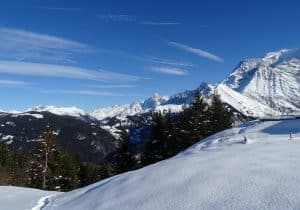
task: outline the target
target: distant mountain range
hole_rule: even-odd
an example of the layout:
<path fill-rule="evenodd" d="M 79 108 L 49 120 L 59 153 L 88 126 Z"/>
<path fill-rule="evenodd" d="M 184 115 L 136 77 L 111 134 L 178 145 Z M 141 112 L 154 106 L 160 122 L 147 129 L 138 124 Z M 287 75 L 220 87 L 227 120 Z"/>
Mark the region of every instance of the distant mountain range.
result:
<path fill-rule="evenodd" d="M 66 112 L 61 113 L 57 112 L 56 114 L 43 110 L 32 110 L 27 112 L 15 114 L 11 113 L 0 113 L 0 140 L 6 143 L 9 147 L 21 150 L 27 152 L 33 152 L 43 132 L 49 127 L 51 128 L 56 136 L 58 144 L 62 150 L 70 152 L 71 154 L 79 156 L 84 161 L 98 163 L 110 152 L 114 150 L 115 146 L 115 138 L 106 130 L 102 128 L 99 121 L 84 115 L 62 115 Z"/>
<path fill-rule="evenodd" d="M 107 154 L 113 150 L 119 130 L 121 124 L 130 130 L 134 141 L 139 141 L 143 134 L 145 126 L 151 121 L 150 112 L 160 111 L 164 112 L 170 110 L 175 113 L 180 112 L 193 101 L 194 95 L 199 90 L 209 102 L 210 95 L 214 93 L 219 94 L 223 102 L 241 115 L 249 117 L 258 117 L 275 116 L 285 114 L 300 113 L 300 49 L 284 49 L 275 52 L 271 52 L 262 58 L 248 59 L 243 61 L 235 68 L 231 74 L 222 81 L 216 84 L 210 84 L 202 83 L 198 88 L 184 91 L 170 96 L 161 96 L 156 94 L 142 102 L 135 102 L 131 104 L 117 105 L 110 107 L 97 109 L 90 113 L 88 113 L 81 109 L 74 107 L 61 108 L 52 106 L 39 106 L 31 108 L 24 112 L 7 112 L 3 111 L 0 115 L 0 138 L 8 144 L 10 144 L 14 147 L 20 147 L 30 149 L 30 142 L 35 141 L 45 128 L 49 123 L 58 133 L 58 138 L 60 145 L 66 149 L 71 151 L 75 154 L 79 154 L 81 158 L 88 161 L 97 162 Z"/>
<path fill-rule="evenodd" d="M 288 50 L 284 49 L 279 51 L 268 53 L 265 57 L 245 60 L 240 63 L 227 78 L 220 82 L 212 85 L 203 83 L 196 89 L 189 90 L 170 96 L 171 97 L 155 95 L 140 103 L 136 103 L 115 106 L 107 108 L 103 108 L 93 111 L 90 115 L 100 120 L 113 117 L 125 117 L 147 112 L 151 110 L 166 110 L 170 109 L 175 112 L 181 111 L 183 105 L 190 104 L 196 91 L 200 91 L 206 97 L 215 92 L 219 94 L 222 100 L 247 116 L 258 117 L 274 115 L 279 115 L 283 113 L 291 113 L 300 111 L 300 49 L 296 49 Z"/>

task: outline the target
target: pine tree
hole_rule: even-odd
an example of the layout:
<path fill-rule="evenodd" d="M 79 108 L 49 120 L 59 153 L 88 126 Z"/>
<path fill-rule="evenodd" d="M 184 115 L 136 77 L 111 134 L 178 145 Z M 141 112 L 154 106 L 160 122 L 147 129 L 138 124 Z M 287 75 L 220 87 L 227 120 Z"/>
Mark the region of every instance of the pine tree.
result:
<path fill-rule="evenodd" d="M 104 160 L 105 161 L 102 161 L 100 165 L 97 168 L 97 180 L 101 180 L 109 177 L 110 175 L 111 177 L 112 171 L 111 165 L 108 162 Z M 134 160 L 135 162 L 135 159 Z"/>
<path fill-rule="evenodd" d="M 175 130 L 175 125 L 174 118 L 172 115 L 171 110 L 169 110 L 167 114 L 164 117 L 164 135 L 165 143 L 164 147 L 165 151 L 164 150 L 163 157 L 164 159 L 172 156 L 176 154 L 179 150 L 179 148 L 175 138 L 176 133 Z"/>
<path fill-rule="evenodd" d="M 13 151 L 10 151 L 9 160 L 7 168 L 9 176 L 8 184 L 20 186 L 24 186 L 26 185 L 26 181 L 28 178 L 26 172 L 25 174 L 27 163 L 27 157 L 21 152 L 17 150 Z"/>
<path fill-rule="evenodd" d="M 71 156 L 67 153 L 58 153 L 57 160 L 58 162 L 53 165 L 52 169 L 52 173 L 53 177 L 49 180 L 51 188 L 57 190 L 62 191 L 66 191 L 71 190 L 77 188 L 80 184 L 79 172 L 80 170 L 80 161 L 75 158 Z"/>
<path fill-rule="evenodd" d="M 191 120 L 192 112 L 190 108 L 188 107 L 186 107 L 179 115 L 175 124 L 175 133 L 174 138 L 177 145 L 179 151 L 180 151 L 186 148 L 192 144 L 193 144 L 194 141 L 192 137 L 193 135 L 193 128 L 191 128 Z"/>
<path fill-rule="evenodd" d="M 210 133 L 215 133 L 226 129 L 230 127 L 231 127 L 233 122 L 230 114 L 226 109 L 221 100 L 219 95 L 215 94 L 212 97 L 212 101 L 211 106 L 209 110 L 210 114 Z"/>
<path fill-rule="evenodd" d="M 17 150 L 9 150 L 6 144 L 2 142 L 0 142 L 0 183 L 8 185 L 12 185 L 25 186 L 26 184 L 26 179 L 27 179 L 25 171 L 27 160 L 27 159 L 26 155 L 21 152 Z"/>
<path fill-rule="evenodd" d="M 195 93 L 195 98 L 190 108 L 191 116 L 189 123 L 190 132 L 191 138 L 193 142 L 194 143 L 205 137 L 207 135 L 208 123 L 208 104 L 204 101 L 202 96 L 200 92 Z"/>
<path fill-rule="evenodd" d="M 208 104 L 204 101 L 202 96 L 200 92 L 196 92 L 193 103 L 188 107 L 185 108 L 178 116 L 176 121 L 174 138 L 176 143 L 179 147 L 178 152 L 197 142 L 208 135 L 208 126 L 209 122 L 208 109 Z"/>
<path fill-rule="evenodd" d="M 115 168 L 116 173 L 121 173 L 134 169 L 136 166 L 136 161 L 134 155 L 133 156 L 129 150 L 129 140 L 127 132 L 126 133 L 125 129 L 122 129 L 121 132 L 117 147 L 115 157 L 114 170 Z"/>
<path fill-rule="evenodd" d="M 163 116 L 161 112 L 156 112 L 158 113 L 154 113 L 153 119 L 151 136 L 146 146 L 146 157 L 145 161 L 147 165 L 148 164 L 164 159 L 166 155 L 167 139 L 166 132 L 166 128 Z"/>
<path fill-rule="evenodd" d="M 8 182 L 9 177 L 7 168 L 9 159 L 9 151 L 5 143 L 1 142 L 0 143 L 0 183 L 1 185 L 5 185 L 9 183 Z"/>
<path fill-rule="evenodd" d="M 96 165 L 89 163 L 81 163 L 80 166 L 79 176 L 80 180 L 80 187 L 82 187 L 93 183 L 99 181 L 108 177 L 112 174 L 111 171 L 109 164 L 105 161 L 103 161 L 100 165 Z"/>

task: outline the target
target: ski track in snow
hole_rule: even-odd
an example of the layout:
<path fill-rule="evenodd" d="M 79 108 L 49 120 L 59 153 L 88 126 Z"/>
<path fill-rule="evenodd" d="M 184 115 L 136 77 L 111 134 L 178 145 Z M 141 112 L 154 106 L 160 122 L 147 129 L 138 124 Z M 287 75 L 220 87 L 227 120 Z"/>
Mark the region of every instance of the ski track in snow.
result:
<path fill-rule="evenodd" d="M 30 209 L 33 210 L 43 210 L 46 205 L 50 202 L 50 199 L 51 195 L 47 196 L 46 196 L 39 199 L 37 205 Z"/>

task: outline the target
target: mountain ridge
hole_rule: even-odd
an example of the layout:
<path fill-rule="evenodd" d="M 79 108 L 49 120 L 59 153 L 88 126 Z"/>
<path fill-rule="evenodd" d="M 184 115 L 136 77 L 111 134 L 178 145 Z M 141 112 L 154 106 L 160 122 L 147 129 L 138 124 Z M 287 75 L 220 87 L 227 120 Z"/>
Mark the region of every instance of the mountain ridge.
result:
<path fill-rule="evenodd" d="M 74 107 L 38 106 L 28 109 L 24 112 L 20 112 L 14 111 L 9 113 L 18 116 L 30 115 L 34 117 L 42 117 L 42 113 L 49 112 L 56 115 L 63 116 L 69 116 L 84 120 L 97 120 L 101 122 L 101 126 L 112 134 L 117 137 L 120 124 L 124 125 L 133 123 L 128 118 L 134 119 L 137 116 L 147 115 L 149 113 L 158 111 L 165 112 L 170 111 L 174 113 L 180 112 L 193 101 L 196 92 L 201 92 L 205 100 L 209 102 L 212 94 L 216 93 L 220 95 L 222 101 L 232 107 L 243 115 L 256 118 L 263 117 L 278 116 L 283 114 L 300 113 L 300 49 L 284 49 L 267 53 L 264 57 L 260 58 L 246 59 L 240 62 L 236 68 L 223 80 L 215 84 L 209 84 L 202 82 L 196 89 L 190 89 L 168 96 L 161 96 L 157 93 L 141 102 L 134 102 L 130 104 L 116 105 L 109 107 L 96 109 L 89 113 L 80 108 Z M 138 117 L 133 121 L 138 122 Z M 3 110 L 1 114 L 6 114 Z"/>

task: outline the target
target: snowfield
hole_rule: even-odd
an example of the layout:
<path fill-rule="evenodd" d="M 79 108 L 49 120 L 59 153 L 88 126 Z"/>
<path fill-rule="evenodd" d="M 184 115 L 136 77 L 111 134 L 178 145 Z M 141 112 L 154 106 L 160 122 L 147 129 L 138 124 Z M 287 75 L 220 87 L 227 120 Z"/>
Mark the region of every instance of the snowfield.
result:
<path fill-rule="evenodd" d="M 38 190 L 34 189 L 17 187 L 5 186 L 1 186 L 0 189 L 0 209 L 3 210 L 40 210 L 45 205 L 44 201 L 46 201 L 47 196 L 59 194 L 58 192 L 53 192 Z"/>
<path fill-rule="evenodd" d="M 163 209 L 252 209 L 300 209 L 300 172 L 299 168 L 300 152 L 300 119 L 288 119 L 290 120 L 264 121 L 252 121 L 245 124 L 213 135 L 196 144 L 174 157 L 138 170 L 118 175 L 86 187 L 62 194 L 51 195 L 52 193 L 33 190 L 23 195 L 31 197 L 27 199 L 21 196 L 23 189 L 19 188 L 0 187 L 1 194 L 0 198 L 1 208 L 3 203 L 8 207 L 3 209 L 26 209 L 31 203 L 33 209 L 87 210 L 88 209 L 127 210 L 140 209 L 144 210 Z M 10 194 L 12 198 L 7 198 Z"/>

